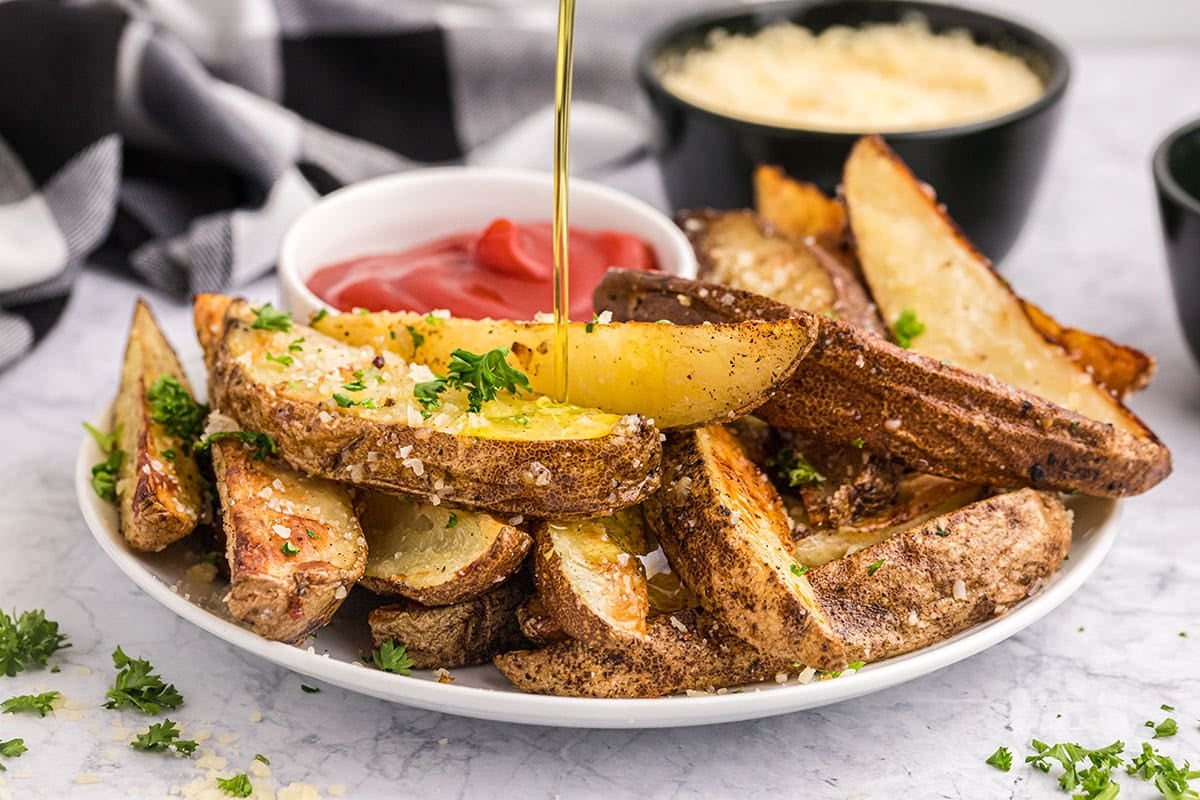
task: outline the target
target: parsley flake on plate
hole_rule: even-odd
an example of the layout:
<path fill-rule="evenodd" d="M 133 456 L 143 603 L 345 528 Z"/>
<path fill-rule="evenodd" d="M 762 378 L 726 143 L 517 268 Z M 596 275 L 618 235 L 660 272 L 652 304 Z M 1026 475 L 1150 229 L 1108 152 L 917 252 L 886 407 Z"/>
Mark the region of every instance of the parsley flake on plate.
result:
<path fill-rule="evenodd" d="M 250 796 L 253 792 L 253 787 L 246 773 L 242 773 L 227 779 L 217 778 L 216 781 L 220 789 L 227 794 L 234 797 L 245 798 Z"/>
<path fill-rule="evenodd" d="M 44 610 L 32 610 L 23 612 L 18 616 L 15 611 L 11 617 L 0 609 L 0 673 L 10 677 L 32 667 L 44 668 L 49 657 L 59 650 L 71 646 L 65 642 L 69 636 L 59 633 L 59 623 L 46 619 Z"/>
<path fill-rule="evenodd" d="M 1010 771 L 1012 764 L 1012 753 L 1006 746 L 1000 746 L 995 752 L 986 759 L 986 763 L 1001 771 L 1006 772 Z"/>
<path fill-rule="evenodd" d="M 180 732 L 175 722 L 169 719 L 165 719 L 161 722 L 151 724 L 146 732 L 137 735 L 130 745 L 133 749 L 152 752 L 161 752 L 171 749 L 186 756 L 192 755 L 198 746 L 198 742 L 191 740 L 184 740 L 179 738 Z"/>
<path fill-rule="evenodd" d="M 16 758 L 27 752 L 28 748 L 25 747 L 23 738 L 15 738 L 5 741 L 0 741 L 0 757 L 11 758 Z M 5 765 L 0 761 L 0 772 L 6 771 Z"/>
<path fill-rule="evenodd" d="M 61 696 L 58 691 L 50 691 L 39 694 L 21 695 L 11 697 L 0 704 L 1 713 L 12 714 L 25 712 L 36 713 L 41 717 L 45 717 L 52 709 L 52 702 Z"/>
<path fill-rule="evenodd" d="M 410 675 L 414 662 L 407 654 L 405 645 L 398 645 L 392 640 L 388 640 L 372 652 L 372 662 L 381 670 L 403 675 Z"/>

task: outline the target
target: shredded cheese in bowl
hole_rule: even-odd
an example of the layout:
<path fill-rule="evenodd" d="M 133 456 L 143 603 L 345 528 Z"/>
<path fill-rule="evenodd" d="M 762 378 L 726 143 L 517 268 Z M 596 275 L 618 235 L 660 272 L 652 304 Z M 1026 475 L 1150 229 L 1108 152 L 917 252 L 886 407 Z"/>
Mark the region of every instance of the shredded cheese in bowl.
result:
<path fill-rule="evenodd" d="M 1029 105 L 1044 93 L 1044 83 L 1021 58 L 974 42 L 965 30 L 934 34 L 923 19 L 916 18 L 897 24 L 879 24 L 856 28 L 836 26 L 814 35 L 808 28 L 786 23 L 767 27 L 751 35 L 735 35 L 720 29 L 711 32 L 706 47 L 663 57 L 657 65 L 665 88 L 685 101 L 723 115 L 782 127 L 844 132 L 896 132 L 924 130 L 995 118 Z"/>

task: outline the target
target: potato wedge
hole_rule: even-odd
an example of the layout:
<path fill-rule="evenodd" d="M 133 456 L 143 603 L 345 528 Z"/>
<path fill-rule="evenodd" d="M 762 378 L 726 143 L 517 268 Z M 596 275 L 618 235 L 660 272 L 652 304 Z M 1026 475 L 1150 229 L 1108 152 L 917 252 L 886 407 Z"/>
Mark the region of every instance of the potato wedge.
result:
<path fill-rule="evenodd" d="M 804 321 L 789 321 L 764 325 L 671 326 L 646 323 L 615 324 L 571 323 L 569 338 L 569 400 L 574 404 L 618 414 L 637 414 L 650 419 L 661 429 L 693 426 L 734 419 L 754 407 L 778 384 L 789 376 L 811 345 L 811 327 Z M 343 342 L 373 347 L 428 366 L 440 374 L 456 347 L 479 353 L 503 346 L 510 349 L 509 362 L 527 375 L 534 391 L 551 395 L 553 387 L 552 325 L 548 323 L 457 319 L 398 312 L 390 313 L 329 315 L 316 323 L 317 329 Z"/>
<path fill-rule="evenodd" d="M 151 399 L 159 379 L 173 379 L 176 390 L 194 402 L 191 386 L 177 357 L 145 302 L 139 298 L 136 304 L 122 367 L 120 388 L 114 410 L 115 424 L 119 429 L 118 446 L 125 454 L 118 473 L 116 486 L 122 535 L 132 548 L 143 551 L 159 551 L 191 533 L 199 523 L 209 517 L 209 506 L 198 467 L 187 442 L 154 419 L 154 407 Z"/>
<path fill-rule="evenodd" d="M 413 660 L 415 669 L 453 668 L 485 663 L 498 653 L 529 646 L 518 625 L 517 610 L 529 594 L 528 581 L 513 580 L 468 600 L 447 606 L 429 607 L 410 601 L 379 607 L 369 612 L 368 619 L 374 644 L 378 646 L 389 640 L 406 645 L 406 654 Z"/>
<path fill-rule="evenodd" d="M 359 517 L 368 545 L 369 553 L 361 584 L 375 593 L 401 595 L 427 606 L 459 604 L 485 593 L 510 577 L 521 565 L 532 544 L 532 538 L 523 531 L 486 513 L 433 505 L 410 498 L 377 492 L 365 492 L 358 502 Z"/>
<path fill-rule="evenodd" d="M 979 499 L 985 492 L 985 487 L 912 472 L 900 482 L 898 495 L 893 503 L 872 515 L 837 528 L 809 530 L 796 541 L 792 554 L 797 563 L 809 567 L 816 567 L 867 548 L 896 534 Z"/>
<path fill-rule="evenodd" d="M 668 435 L 664 451 L 664 488 L 644 503 L 647 521 L 682 580 L 698 595 L 702 603 L 737 636 L 764 653 L 821 669 L 840 669 L 846 665 L 841 644 L 815 600 L 807 579 L 799 572 L 784 542 L 790 542 L 789 524 L 779 496 L 766 476 L 745 456 L 735 438 L 720 425 Z"/>
<path fill-rule="evenodd" d="M 1092 374 L 1096 381 L 1120 399 L 1144 389 L 1153 377 L 1156 367 L 1154 358 L 1132 347 L 1119 344 L 1101 336 L 1076 329 L 1064 327 L 1038 307 L 1022 299 L 1021 304 L 1030 321 L 1045 338 L 1062 346 L 1070 357 Z"/>
<path fill-rule="evenodd" d="M 358 485 L 432 498 L 506 514 L 564 518 L 591 517 L 636 503 L 657 486 L 661 450 L 658 430 L 646 419 L 632 415 L 620 416 L 574 406 L 553 404 L 546 398 L 502 392 L 478 413 L 468 412 L 467 391 L 451 389 L 437 396 L 441 405 L 426 420 L 414 395 L 415 383 L 433 379 L 429 368 L 408 365 L 394 355 L 386 357 L 369 348 L 348 346 L 302 325 L 274 331 L 251 327 L 256 315 L 246 302 L 211 295 L 197 297 L 197 305 L 223 308 L 224 327 L 212 359 L 211 392 L 218 406 L 248 428 L 276 438 L 283 458 L 300 471 Z M 199 321 L 215 316 L 214 310 L 197 310 Z"/>
<path fill-rule="evenodd" d="M 517 610 L 517 617 L 519 626 L 524 636 L 532 643 L 539 646 L 565 640 L 570 638 L 550 613 L 541 598 L 535 593 L 526 600 Z"/>
<path fill-rule="evenodd" d="M 327 623 L 362 574 L 367 558 L 366 543 L 346 490 L 333 482 L 303 476 L 276 460 L 254 461 L 252 449 L 240 442 L 225 439 L 212 444 L 211 453 L 225 532 L 231 587 L 225 601 L 231 615 L 252 625 L 262 637 L 296 644 Z"/>
<path fill-rule="evenodd" d="M 574 638 L 601 645 L 645 639 L 649 603 L 646 576 L 639 560 L 619 544 L 619 532 L 610 533 L 604 518 L 571 522 L 543 521 L 535 531 L 534 573 L 538 594 L 546 609 L 564 631 Z"/>
<path fill-rule="evenodd" d="M 816 185 L 790 178 L 780 167 L 760 164 L 753 173 L 755 211 L 783 234 L 800 239 L 811 237 L 827 246 L 834 246 L 847 236 L 847 218 L 845 206 L 828 196 Z"/>
<path fill-rule="evenodd" d="M 1025 489 L 982 500 L 897 534 L 869 548 L 811 571 L 813 591 L 845 645 L 848 659 L 877 661 L 931 645 L 992 617 L 1040 589 L 1068 554 L 1072 533 L 1072 516 L 1056 495 Z"/>
<path fill-rule="evenodd" d="M 782 492 L 794 492 L 802 502 L 804 509 L 804 521 L 807 526 L 823 528 L 844 526 L 885 509 L 897 498 L 904 469 L 890 458 L 875 455 L 852 443 L 841 443 L 831 446 L 796 435 L 787 439 L 768 462 L 769 473 Z"/>
<path fill-rule="evenodd" d="M 814 244 L 807 244 L 775 231 L 761 218 L 749 211 L 691 211 L 681 213 L 678 220 L 692 244 L 699 262 L 701 279 L 763 295 L 793 308 L 842 319 L 882 335 L 885 329 L 871 300 L 857 277 L 840 262 Z"/>
<path fill-rule="evenodd" d="M 690 690 L 700 691 L 762 681 L 790 668 L 788 660 L 759 653 L 756 649 L 729 634 L 727 629 L 692 611 L 686 610 L 650 619 L 645 640 L 609 649 L 571 639 L 536 650 L 519 650 L 498 655 L 492 661 L 500 672 L 521 691 L 552 695 L 606 698 L 658 697 Z"/>
<path fill-rule="evenodd" d="M 841 321 L 820 317 L 817 342 L 794 376 L 755 414 L 779 428 L 831 443 L 862 440 L 865 450 L 893 455 L 914 470 L 981 484 L 1034 487 L 1112 497 L 1128 496 L 1147 491 L 1171 473 L 1170 451 L 1151 434 L 1131 432 L 1079 414 L 1024 391 L 901 348 Z M 611 269 L 596 289 L 598 300 L 612 307 L 617 318 L 671 318 L 685 324 L 804 313 L 762 297 L 719 285 L 659 275 Z"/>
<path fill-rule="evenodd" d="M 993 378 L 1141 438 L 1150 435 L 1145 426 L 1106 391 L 1094 375 L 1073 359 L 1062 344 L 1049 340 L 1032 321 L 1024 303 L 992 268 L 989 261 L 970 244 L 930 194 L 879 137 L 867 137 L 855 144 L 845 168 L 845 193 L 863 274 L 886 321 L 891 325 L 907 310 L 925 324 L 925 330 L 911 340 L 914 351 Z M 1058 325 L 1038 310 L 1044 325 Z"/>

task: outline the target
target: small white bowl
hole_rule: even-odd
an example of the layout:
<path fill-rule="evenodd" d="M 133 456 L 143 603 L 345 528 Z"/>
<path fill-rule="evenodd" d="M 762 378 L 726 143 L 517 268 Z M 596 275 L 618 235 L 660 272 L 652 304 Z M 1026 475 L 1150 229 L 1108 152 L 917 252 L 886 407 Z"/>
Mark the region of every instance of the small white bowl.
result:
<path fill-rule="evenodd" d="M 552 177 L 546 173 L 509 169 L 466 167 L 436 167 L 387 176 L 348 186 L 330 194 L 295 220 L 283 238 L 278 266 L 283 307 L 302 319 L 328 305 L 309 290 L 305 282 L 321 267 L 356 256 L 404 250 L 450 234 L 481 231 L 497 216 L 520 222 L 551 220 L 552 210 Z M 648 204 L 610 188 L 584 180 L 570 180 L 569 222 L 573 228 L 619 230 L 639 237 L 651 246 L 664 273 L 696 278 L 697 264 L 686 235 L 666 216 Z"/>

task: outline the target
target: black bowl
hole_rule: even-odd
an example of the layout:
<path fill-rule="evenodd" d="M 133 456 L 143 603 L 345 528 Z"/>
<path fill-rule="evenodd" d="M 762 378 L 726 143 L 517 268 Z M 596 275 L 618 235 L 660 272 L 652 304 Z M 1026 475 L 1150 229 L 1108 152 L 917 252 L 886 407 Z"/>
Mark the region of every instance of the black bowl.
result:
<path fill-rule="evenodd" d="M 776 22 L 790 21 L 818 32 L 835 25 L 861 26 L 866 23 L 896 23 L 916 13 L 924 17 L 932 30 L 967 29 L 975 41 L 1020 56 L 1045 83 L 1045 93 L 1034 103 L 1000 117 L 938 129 L 886 134 L 887 141 L 921 179 L 935 187 L 941 202 L 979 248 L 995 261 L 1003 257 L 1014 243 L 1027 216 L 1047 157 L 1069 76 L 1069 62 L 1061 48 L 1042 35 L 1020 24 L 974 10 L 921 2 L 881 0 L 812 1 L 749 5 L 685 18 L 652 35 L 638 56 L 638 77 L 660 125 L 657 151 L 668 199 L 675 209 L 698 207 L 743 208 L 752 205 L 752 170 L 757 163 L 778 164 L 794 177 L 813 182 L 830 192 L 840 183 L 845 159 L 860 133 L 838 133 L 781 127 L 740 120 L 700 108 L 670 93 L 662 85 L 655 64 L 662 55 L 703 46 L 710 31 L 718 28 L 747 35 Z"/>
<path fill-rule="evenodd" d="M 1156 150 L 1152 164 L 1168 261 L 1177 310 L 1187 341 L 1196 360 L 1200 364 L 1200 119 L 1173 131 Z"/>

